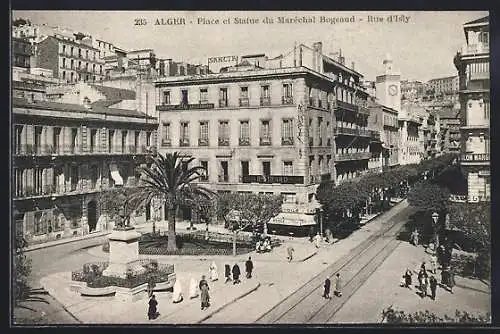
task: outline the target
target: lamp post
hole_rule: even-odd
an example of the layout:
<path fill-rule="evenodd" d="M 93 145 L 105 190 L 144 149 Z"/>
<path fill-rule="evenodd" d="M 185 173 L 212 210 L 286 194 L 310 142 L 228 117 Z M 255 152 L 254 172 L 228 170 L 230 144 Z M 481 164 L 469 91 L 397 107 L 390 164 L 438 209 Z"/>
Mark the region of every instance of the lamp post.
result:
<path fill-rule="evenodd" d="M 437 231 L 437 225 L 439 218 L 439 214 L 436 212 L 435 211 L 432 215 L 433 224 L 434 238 L 435 242 L 434 246 L 434 250 L 438 248 L 439 246 L 439 239 Z"/>
<path fill-rule="evenodd" d="M 322 216 L 323 210 L 320 208 L 316 208 L 316 212 L 318 219 L 320 227 L 320 235 L 323 236 L 323 220 Z"/>

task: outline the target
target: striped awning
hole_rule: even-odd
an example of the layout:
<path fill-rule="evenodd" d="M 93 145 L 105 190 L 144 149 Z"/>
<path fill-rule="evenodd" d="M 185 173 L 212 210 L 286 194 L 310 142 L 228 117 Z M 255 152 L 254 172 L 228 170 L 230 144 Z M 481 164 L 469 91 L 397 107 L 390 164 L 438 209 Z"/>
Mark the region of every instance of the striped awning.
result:
<path fill-rule="evenodd" d="M 269 224 L 283 225 L 292 226 L 306 226 L 317 225 L 315 220 L 314 215 L 312 215 L 301 213 L 281 213 L 269 221 Z"/>

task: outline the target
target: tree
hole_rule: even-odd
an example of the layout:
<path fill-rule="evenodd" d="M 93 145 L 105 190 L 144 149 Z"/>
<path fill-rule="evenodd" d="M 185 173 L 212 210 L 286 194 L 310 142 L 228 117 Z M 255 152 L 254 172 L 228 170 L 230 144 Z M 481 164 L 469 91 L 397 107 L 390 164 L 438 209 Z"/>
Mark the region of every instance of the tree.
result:
<path fill-rule="evenodd" d="M 130 217 L 134 211 L 138 209 L 144 204 L 140 197 L 137 194 L 137 189 L 122 187 L 117 187 L 115 188 L 107 189 L 101 193 L 100 199 L 102 211 L 108 214 L 112 218 L 117 216 L 118 220 L 115 224 L 119 227 L 127 227 L 130 222 Z"/>
<path fill-rule="evenodd" d="M 390 306 L 382 311 L 382 321 L 389 324 L 421 323 L 435 324 L 438 323 L 460 323 L 464 324 L 483 323 L 491 323 L 491 317 L 490 313 L 482 314 L 476 316 L 465 311 L 456 310 L 455 315 L 451 316 L 445 315 L 441 317 L 427 310 L 423 311 L 418 311 L 414 313 L 407 313 L 400 310 L 396 310 L 391 306 Z"/>
<path fill-rule="evenodd" d="M 236 256 L 236 247 L 237 233 L 251 226 L 255 229 L 266 225 L 271 218 L 275 217 L 280 213 L 283 200 L 281 196 L 264 194 L 239 194 L 224 194 L 220 195 L 217 203 L 218 215 L 223 217 L 233 233 L 233 256 Z"/>
<path fill-rule="evenodd" d="M 15 251 L 13 264 L 14 266 L 14 279 L 13 294 L 15 303 L 25 298 L 30 292 L 29 279 L 32 270 L 31 259 L 27 257 L 24 253 L 24 249 L 27 245 L 26 240 L 21 236 L 16 236 L 15 241 Z"/>
<path fill-rule="evenodd" d="M 202 223 L 206 223 L 208 232 L 208 226 L 210 222 L 216 213 L 216 202 L 211 198 L 200 197 L 194 201 L 193 205 L 193 209 L 196 213 L 197 218 L 198 222 Z M 190 229 L 194 229 L 192 220 L 191 219 Z"/>
<path fill-rule="evenodd" d="M 163 154 L 158 153 L 156 156 L 151 157 L 151 167 L 139 167 L 138 169 L 141 173 L 141 183 L 139 187 L 136 187 L 133 196 L 146 203 L 153 198 L 162 198 L 168 209 L 168 238 L 167 249 L 172 251 L 177 249 L 175 238 L 176 237 L 175 226 L 175 216 L 180 205 L 188 205 L 192 206 L 199 197 L 208 198 L 212 198 L 215 194 L 210 190 L 196 183 L 205 170 L 202 166 L 189 167 L 189 164 L 193 162 L 194 158 L 188 158 L 181 156 L 178 152 Z"/>

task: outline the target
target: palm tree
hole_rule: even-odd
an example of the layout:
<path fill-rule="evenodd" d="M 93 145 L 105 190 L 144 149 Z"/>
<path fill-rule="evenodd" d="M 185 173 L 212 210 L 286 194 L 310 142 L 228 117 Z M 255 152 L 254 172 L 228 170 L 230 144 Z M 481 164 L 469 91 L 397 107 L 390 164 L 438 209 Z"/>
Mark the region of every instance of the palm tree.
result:
<path fill-rule="evenodd" d="M 177 250 L 175 238 L 175 218 L 177 210 L 180 205 L 192 205 L 199 198 L 211 198 L 215 193 L 209 189 L 194 183 L 202 174 L 205 170 L 202 166 L 189 167 L 189 165 L 194 159 L 181 156 L 178 152 L 164 154 L 163 156 L 159 153 L 155 156 L 151 157 L 152 162 L 151 167 L 139 167 L 142 183 L 133 196 L 139 197 L 143 203 L 148 203 L 153 197 L 161 198 L 164 202 L 168 209 L 168 237 L 167 250 Z"/>

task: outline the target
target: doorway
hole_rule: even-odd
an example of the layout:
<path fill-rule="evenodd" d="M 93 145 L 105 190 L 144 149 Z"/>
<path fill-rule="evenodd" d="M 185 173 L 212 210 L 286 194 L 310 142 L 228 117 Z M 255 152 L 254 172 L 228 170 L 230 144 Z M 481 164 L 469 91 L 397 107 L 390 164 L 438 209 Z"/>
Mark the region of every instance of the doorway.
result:
<path fill-rule="evenodd" d="M 88 203 L 87 210 L 88 223 L 89 227 L 89 232 L 92 232 L 96 230 L 97 222 L 97 203 L 94 199 Z"/>

